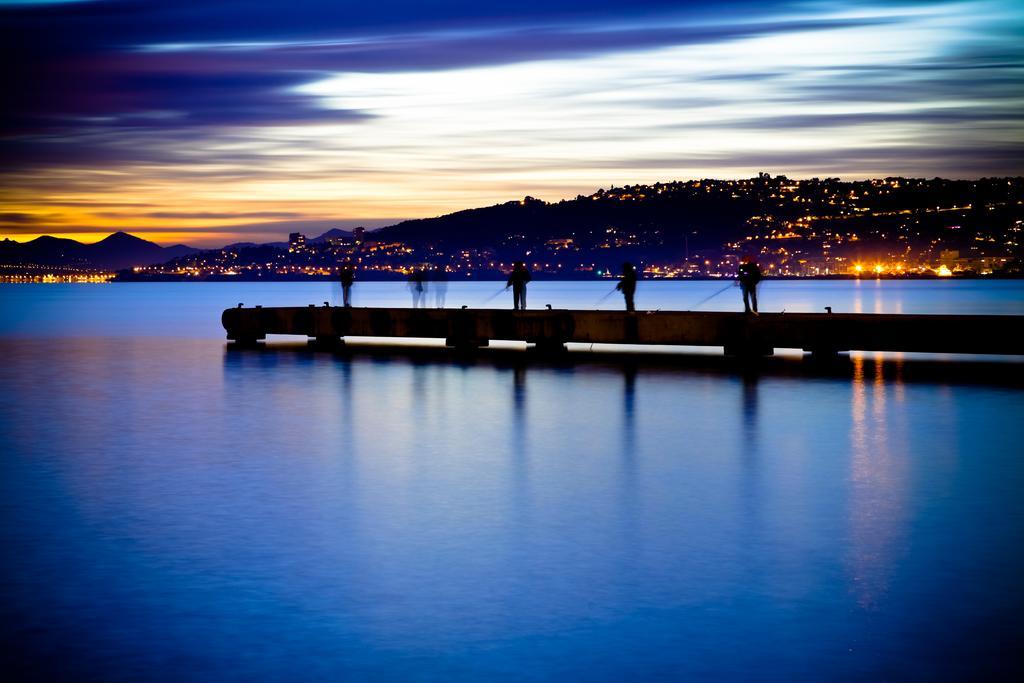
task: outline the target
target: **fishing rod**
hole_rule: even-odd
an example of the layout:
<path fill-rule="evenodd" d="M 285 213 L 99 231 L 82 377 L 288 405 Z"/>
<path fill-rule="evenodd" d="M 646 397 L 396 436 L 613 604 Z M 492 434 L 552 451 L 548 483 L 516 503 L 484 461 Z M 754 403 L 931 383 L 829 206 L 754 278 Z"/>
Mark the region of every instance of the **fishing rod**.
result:
<path fill-rule="evenodd" d="M 618 290 L 618 286 L 614 288 L 599 299 L 594 305 L 596 307 L 602 303 L 613 294 Z"/>
<path fill-rule="evenodd" d="M 498 296 L 505 292 L 509 288 L 507 284 L 506 286 L 500 289 L 496 292 L 484 300 L 481 305 L 486 304 L 490 302 Z"/>
<path fill-rule="evenodd" d="M 697 308 L 714 298 L 723 293 L 735 285 L 735 283 L 730 283 L 723 288 L 716 292 L 703 299 L 688 310 L 692 310 Z"/>

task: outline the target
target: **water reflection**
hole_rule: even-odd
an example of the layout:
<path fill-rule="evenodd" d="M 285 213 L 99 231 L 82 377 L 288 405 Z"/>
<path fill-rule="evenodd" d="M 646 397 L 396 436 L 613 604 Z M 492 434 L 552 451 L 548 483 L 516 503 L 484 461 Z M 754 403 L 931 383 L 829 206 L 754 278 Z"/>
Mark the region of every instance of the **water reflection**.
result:
<path fill-rule="evenodd" d="M 621 367 L 622 381 L 622 433 L 620 478 L 621 482 L 621 497 L 622 505 L 620 517 L 624 536 L 636 542 L 643 538 L 636 527 L 642 499 L 639 492 L 640 460 L 638 452 L 637 429 L 636 390 L 638 370 L 636 364 L 626 363 Z"/>
<path fill-rule="evenodd" d="M 638 370 L 635 364 L 627 363 L 621 368 L 623 379 L 623 434 L 624 438 L 623 445 L 624 454 L 631 454 L 635 445 L 636 415 L 636 382 Z"/>
<path fill-rule="evenodd" d="M 741 453 L 741 470 L 743 498 L 750 507 L 751 519 L 754 515 L 757 496 L 758 469 L 761 456 L 760 432 L 759 427 L 759 383 L 761 378 L 754 370 L 746 368 L 742 376 L 742 403 L 740 411 L 742 440 Z"/>
<path fill-rule="evenodd" d="M 1006 639 L 973 637 L 977 627 L 1019 615 L 1024 472 L 1019 460 L 1024 392 L 1007 383 L 1007 371 L 952 373 L 909 362 L 860 356 L 828 367 L 773 358 L 749 371 L 723 359 L 657 361 L 594 356 L 562 360 L 495 354 L 468 359 L 439 354 L 348 349 L 336 354 L 281 347 L 257 351 L 225 350 L 220 342 L 68 340 L 0 343 L 0 475 L 1 600 L 7 612 L 0 635 L 40 677 L 103 680 L 183 679 L 230 668 L 237 679 L 287 680 L 298 660 L 310 664 L 306 680 L 395 680 L 409 677 L 480 680 L 681 678 L 774 679 L 933 678 L 963 673 L 981 646 L 988 662 L 1011 661 Z M 971 600 L 950 600 L 969 586 Z"/>
<path fill-rule="evenodd" d="M 518 363 L 512 367 L 512 396 L 513 414 L 511 439 L 512 445 L 512 494 L 511 505 L 524 521 L 529 517 L 530 500 L 529 495 L 530 462 L 529 443 L 527 438 L 528 426 L 527 399 L 527 368 L 524 364 Z"/>
<path fill-rule="evenodd" d="M 752 450 L 756 450 L 757 446 L 758 393 L 758 385 L 759 377 L 757 373 L 747 369 L 742 376 L 742 411 L 744 432 L 746 436 L 746 440 Z"/>
<path fill-rule="evenodd" d="M 887 405 L 890 384 L 902 392 L 902 360 L 896 360 L 890 365 L 898 371 L 888 383 L 885 377 L 886 362 L 877 354 L 868 365 L 864 354 L 853 357 L 850 439 L 851 443 L 850 542 L 849 572 L 852 589 L 862 609 L 876 609 L 887 591 L 905 542 L 908 467 L 905 458 L 905 435 L 901 427 L 905 422 L 901 397 L 895 406 Z M 871 378 L 866 377 L 866 366 L 873 373 Z"/>
<path fill-rule="evenodd" d="M 526 378 L 527 374 L 527 368 L 525 364 L 516 364 L 513 368 L 513 402 L 515 410 L 514 413 L 517 426 L 517 431 L 521 431 L 525 425 Z"/>

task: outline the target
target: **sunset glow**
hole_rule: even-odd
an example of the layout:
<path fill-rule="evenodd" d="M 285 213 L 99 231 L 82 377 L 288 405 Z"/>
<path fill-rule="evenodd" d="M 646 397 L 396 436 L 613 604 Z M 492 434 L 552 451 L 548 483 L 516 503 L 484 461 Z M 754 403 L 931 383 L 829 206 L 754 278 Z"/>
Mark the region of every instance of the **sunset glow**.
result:
<path fill-rule="evenodd" d="M 160 6 L 149 2 L 115 20 L 117 2 L 2 6 L 3 34 L 26 54 L 27 70 L 13 80 L 31 78 L 35 88 L 4 115 L 0 234 L 23 242 L 46 233 L 92 242 L 113 230 L 127 230 L 162 243 L 217 244 L 281 239 L 291 229 L 386 225 L 402 218 L 430 216 L 530 195 L 553 201 L 613 185 L 708 177 L 748 177 L 762 170 L 798 177 L 945 176 L 959 178 L 1021 173 L 1024 150 L 1022 67 L 1015 38 L 1024 24 L 1018 4 L 1001 1 L 944 3 L 731 4 L 679 8 L 679 3 L 587 4 L 570 2 L 509 4 L 467 19 L 444 3 L 430 11 L 391 1 L 324 25 L 297 7 L 284 27 L 256 12 L 250 23 L 224 20 L 225 10 Z M 64 36 L 67 47 L 38 47 L 54 34 Z"/>

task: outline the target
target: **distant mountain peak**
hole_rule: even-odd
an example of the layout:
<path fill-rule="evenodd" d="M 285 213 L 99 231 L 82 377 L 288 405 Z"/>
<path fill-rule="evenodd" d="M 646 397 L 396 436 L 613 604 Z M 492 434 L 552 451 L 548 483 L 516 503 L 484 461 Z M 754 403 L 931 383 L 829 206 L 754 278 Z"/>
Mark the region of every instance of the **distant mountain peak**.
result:
<path fill-rule="evenodd" d="M 30 264 L 34 267 L 49 265 L 83 267 L 113 270 L 156 264 L 198 251 L 191 247 L 180 245 L 165 248 L 153 242 L 119 230 L 96 242 L 85 244 L 71 239 L 43 236 L 24 243 L 4 242 L 0 251 L 0 263 L 13 265 Z"/>
<path fill-rule="evenodd" d="M 51 244 L 70 243 L 81 244 L 73 240 L 65 238 L 60 238 L 48 235 L 43 235 L 24 243 L 27 244 L 32 244 L 36 245 Z"/>
<path fill-rule="evenodd" d="M 316 237 L 309 240 L 310 242 L 315 243 L 323 242 L 330 239 L 337 239 L 351 237 L 353 232 L 337 228 L 333 228 Z"/>
<path fill-rule="evenodd" d="M 115 244 L 119 243 L 124 244 L 136 244 L 140 243 L 151 244 L 156 244 L 152 242 L 123 231 L 118 231 L 111 234 L 98 242 L 99 243 L 110 244 Z"/>

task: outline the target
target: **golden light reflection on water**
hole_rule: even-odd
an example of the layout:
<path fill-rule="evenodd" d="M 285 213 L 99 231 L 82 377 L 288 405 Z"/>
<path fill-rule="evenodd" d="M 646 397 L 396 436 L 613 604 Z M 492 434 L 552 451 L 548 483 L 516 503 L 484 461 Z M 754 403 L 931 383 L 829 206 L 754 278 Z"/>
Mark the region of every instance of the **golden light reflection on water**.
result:
<path fill-rule="evenodd" d="M 902 409 L 905 397 L 902 375 L 902 359 L 883 361 L 882 354 L 875 354 L 870 364 L 871 378 L 866 377 L 865 355 L 852 355 L 853 371 L 851 413 L 851 459 L 849 517 L 849 547 L 847 565 L 851 589 L 862 609 L 876 609 L 888 591 L 890 579 L 894 573 L 906 533 L 907 467 L 905 456 L 906 437 Z M 892 369 L 894 377 L 887 382 L 884 371 Z M 896 405 L 888 405 L 890 388 Z"/>
<path fill-rule="evenodd" d="M 902 314 L 904 310 L 902 301 L 889 296 L 885 288 L 885 281 L 881 279 L 867 280 L 854 279 L 854 284 L 852 308 L 852 313 L 895 314 Z M 866 287 L 872 287 L 868 291 Z"/>

